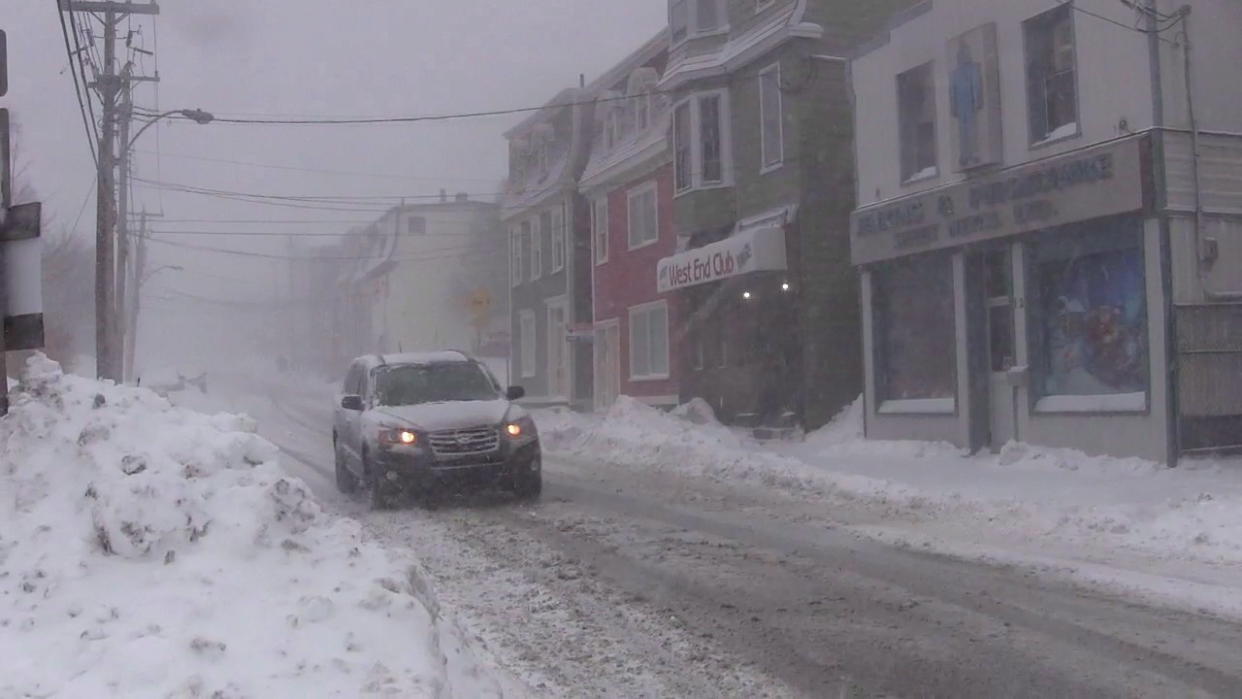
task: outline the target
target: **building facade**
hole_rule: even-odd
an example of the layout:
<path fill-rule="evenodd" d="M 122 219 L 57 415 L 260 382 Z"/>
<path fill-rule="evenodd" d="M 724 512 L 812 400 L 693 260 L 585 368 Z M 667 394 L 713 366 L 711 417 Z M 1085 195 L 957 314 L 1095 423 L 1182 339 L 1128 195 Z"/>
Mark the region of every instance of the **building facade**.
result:
<path fill-rule="evenodd" d="M 509 240 L 509 285 L 511 334 L 510 373 L 512 382 L 527 388 L 528 404 L 570 405 L 587 411 L 592 407 L 593 377 L 591 287 L 591 260 L 589 211 L 578 191 L 578 181 L 589 153 L 592 110 L 586 89 L 568 89 L 505 135 L 509 146 L 509 175 L 500 215 Z"/>
<path fill-rule="evenodd" d="M 780 428 L 821 426 L 861 392 L 857 278 L 849 260 L 849 215 L 854 206 L 852 131 L 844 56 L 877 26 L 895 2 L 860 3 L 843 0 L 766 0 L 762 2 L 669 0 L 671 58 L 658 86 L 673 97 L 671 128 L 674 227 L 683 240 L 682 250 L 659 261 L 658 288 L 680 299 L 685 315 L 682 397 L 703 397 L 726 422 Z"/>
<path fill-rule="evenodd" d="M 1242 6 L 1227 0 L 1199 0 L 1183 15 L 1170 3 L 1092 3 L 1090 8 L 1032 1 L 932 0 L 893 17 L 888 30 L 859 52 L 851 64 L 856 120 L 859 206 L 851 225 L 852 256 L 861 273 L 867 435 L 878 438 L 946 440 L 971 449 L 998 448 L 1012 440 L 1173 462 L 1183 454 L 1242 442 L 1242 186 L 1242 88 L 1219 67 L 1242 64 L 1242 42 L 1221 27 L 1242 27 Z"/>
<path fill-rule="evenodd" d="M 497 336 L 508 332 L 508 266 L 504 256 L 495 253 L 506 241 L 497 204 L 472 200 L 466 194 L 442 195 L 438 201 L 397 206 L 372 225 L 379 234 L 391 238 L 376 301 L 373 305 L 376 352 L 434 351 L 447 348 L 463 350 L 476 355 L 487 355 Z"/>
<path fill-rule="evenodd" d="M 580 190 L 590 209 L 592 284 L 593 288 L 595 409 L 607 410 L 620 394 L 630 396 L 656 406 L 669 407 L 679 404 L 682 357 L 683 320 L 680 299 L 660 287 L 657 280 L 658 261 L 676 251 L 677 237 L 673 224 L 673 182 L 669 140 L 671 100 L 656 89 L 668 59 L 668 32 L 664 31 L 597 81 L 591 154 L 580 181 Z"/>

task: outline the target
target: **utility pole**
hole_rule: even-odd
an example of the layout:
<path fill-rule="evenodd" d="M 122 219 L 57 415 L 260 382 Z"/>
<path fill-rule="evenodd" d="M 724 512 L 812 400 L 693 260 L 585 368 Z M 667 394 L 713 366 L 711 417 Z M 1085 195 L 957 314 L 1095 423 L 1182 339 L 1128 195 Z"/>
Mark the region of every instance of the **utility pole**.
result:
<path fill-rule="evenodd" d="M 85 19 L 96 17 L 103 23 L 103 65 L 97 68 L 95 81 L 90 85 L 99 95 L 102 109 L 100 141 L 98 151 L 97 234 L 96 245 L 96 357 L 98 378 L 118 381 L 122 379 L 123 357 L 120 304 L 124 302 L 119 292 L 116 244 L 118 195 L 115 178 L 117 129 L 119 120 L 124 119 L 123 130 L 127 132 L 130 114 L 118 114 L 121 92 L 128 93 L 130 77 L 117 74 L 117 30 L 121 21 L 132 15 L 158 15 L 160 9 L 155 3 L 113 2 L 86 0 L 60 0 L 59 10 L 82 14 Z M 122 144 L 126 162 L 129 143 L 125 140 Z M 126 197 L 124 190 L 119 196 Z"/>
<path fill-rule="evenodd" d="M 124 370 L 125 376 L 131 379 L 135 376 L 134 372 L 140 308 L 142 279 L 146 269 L 147 225 L 148 214 L 145 210 L 140 214 L 139 225 L 139 234 L 135 247 L 135 257 L 133 266 L 133 280 L 127 312 L 128 317 L 127 328 L 127 334 L 128 340 L 125 344 L 125 363 Z"/>
<path fill-rule="evenodd" d="M 120 77 L 120 104 L 118 112 L 119 132 L 119 143 L 116 233 L 115 295 L 111 315 L 116 328 L 114 349 L 118 363 L 115 381 L 124 382 L 130 376 L 125 370 L 126 347 L 133 342 L 126 332 L 128 325 L 125 311 L 128 305 L 127 290 L 127 278 L 129 274 L 129 203 L 130 161 L 129 157 L 130 125 L 133 113 L 132 85 L 129 79 L 132 73 L 132 63 L 127 63 Z M 138 285 L 135 279 L 135 292 Z"/>

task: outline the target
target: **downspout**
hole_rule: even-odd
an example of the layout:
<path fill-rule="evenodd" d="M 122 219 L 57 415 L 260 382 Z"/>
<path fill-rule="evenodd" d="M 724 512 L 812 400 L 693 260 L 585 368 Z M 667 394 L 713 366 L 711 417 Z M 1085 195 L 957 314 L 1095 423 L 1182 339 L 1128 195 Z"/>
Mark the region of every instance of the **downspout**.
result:
<path fill-rule="evenodd" d="M 1176 338 L 1178 333 L 1172 275 L 1172 251 L 1170 219 L 1167 210 L 1167 176 L 1165 142 L 1162 130 L 1165 126 L 1165 102 L 1161 58 L 1161 40 L 1156 19 L 1157 0 L 1146 0 L 1150 68 L 1153 94 L 1153 122 L 1155 134 L 1152 140 L 1154 202 L 1160 230 L 1160 249 L 1163 309 L 1165 316 L 1166 388 L 1165 409 L 1166 463 L 1171 467 L 1177 467 L 1181 452 L 1180 407 L 1179 399 L 1180 383 L 1180 364 Z"/>
<path fill-rule="evenodd" d="M 1181 17 L 1184 58 L 1184 75 L 1188 117 L 1192 143 L 1192 164 L 1194 199 L 1194 236 L 1198 276 L 1205 298 L 1210 302 L 1231 302 L 1242 301 L 1242 290 L 1215 291 L 1211 289 L 1211 281 L 1207 272 L 1217 262 L 1216 240 L 1209 246 L 1208 239 L 1204 238 L 1204 212 L 1202 190 L 1202 169 L 1201 136 L 1198 124 L 1194 101 L 1192 61 L 1192 42 L 1189 30 L 1188 19 L 1192 9 L 1187 5 L 1178 10 Z"/>

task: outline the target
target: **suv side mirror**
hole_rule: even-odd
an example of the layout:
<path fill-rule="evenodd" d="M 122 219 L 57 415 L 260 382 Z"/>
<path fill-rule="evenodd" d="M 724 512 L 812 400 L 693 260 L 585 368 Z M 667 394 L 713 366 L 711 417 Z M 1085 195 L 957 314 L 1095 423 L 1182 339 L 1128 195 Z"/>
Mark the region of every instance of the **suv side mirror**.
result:
<path fill-rule="evenodd" d="M 512 386 L 508 388 L 506 395 L 508 400 L 512 401 L 516 401 L 526 396 L 526 390 L 521 386 Z"/>
<path fill-rule="evenodd" d="M 341 407 L 345 410 L 359 412 L 363 411 L 364 407 L 362 397 L 358 395 L 346 395 L 341 400 Z"/>

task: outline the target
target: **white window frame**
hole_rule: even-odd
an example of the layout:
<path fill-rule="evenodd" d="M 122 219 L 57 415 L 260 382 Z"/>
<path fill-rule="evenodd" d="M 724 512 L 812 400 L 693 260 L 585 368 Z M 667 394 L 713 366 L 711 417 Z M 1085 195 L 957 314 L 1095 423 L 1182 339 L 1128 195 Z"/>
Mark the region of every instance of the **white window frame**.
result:
<path fill-rule="evenodd" d="M 628 311 L 628 325 L 627 332 L 629 347 L 629 379 L 632 382 L 668 380 L 671 375 L 671 330 L 670 326 L 667 301 L 662 300 L 632 307 Z M 649 314 L 658 310 L 662 310 L 664 314 L 665 351 L 664 364 L 664 371 L 660 373 L 636 374 L 634 362 L 636 356 L 634 336 L 635 324 L 634 320 L 636 316 Z"/>
<path fill-rule="evenodd" d="M 537 360 L 538 330 L 537 321 L 534 311 L 529 309 L 519 310 L 519 335 L 521 358 L 521 378 L 532 378 L 536 376 L 538 364 Z"/>
<path fill-rule="evenodd" d="M 694 93 L 679 101 L 674 107 L 674 116 L 679 107 L 689 103 L 691 145 L 690 154 L 690 163 L 692 170 L 689 186 L 677 191 L 677 196 L 694 191 L 730 187 L 733 183 L 733 161 L 731 108 L 728 89 L 718 89 Z M 720 105 L 721 173 L 721 181 L 703 182 L 703 159 L 701 106 L 704 99 L 718 96 Z M 677 150 L 676 137 L 676 129 L 674 125 L 674 154 Z M 675 186 L 679 178 L 675 171 L 674 178 Z"/>
<path fill-rule="evenodd" d="M 515 227 L 510 230 L 511 248 L 511 263 L 510 268 L 511 282 L 511 286 L 516 287 L 523 283 L 525 274 L 523 263 L 523 245 L 521 227 Z"/>
<path fill-rule="evenodd" d="M 535 281 L 539 279 L 543 276 L 543 241 L 542 216 L 536 216 L 530 222 L 529 230 L 530 242 L 530 256 L 531 260 L 530 273 L 530 281 Z"/>
<path fill-rule="evenodd" d="M 551 236 L 551 273 L 555 274 L 565 269 L 566 263 L 566 219 L 564 206 L 560 205 L 554 208 L 551 215 L 551 225 L 552 229 Z"/>
<path fill-rule="evenodd" d="M 760 71 L 758 83 L 759 87 L 759 97 L 761 161 L 760 173 L 764 174 L 782 168 L 784 161 L 783 104 L 783 94 L 781 88 L 781 67 L 779 61 Z M 767 139 L 767 115 L 764 106 L 764 89 L 767 84 L 773 85 L 776 92 L 777 108 L 777 140 L 779 152 L 776 158 L 769 158 Z M 769 82 L 766 77 L 775 72 L 775 82 Z"/>
<path fill-rule="evenodd" d="M 658 243 L 660 239 L 660 208 L 657 185 L 654 180 L 642 184 L 630 189 L 627 193 L 627 250 L 634 251 Z M 634 202 L 638 199 L 650 194 L 654 215 L 653 220 L 654 228 L 652 232 L 653 236 L 649 239 L 636 242 L 634 237 L 635 229 Z"/>
<path fill-rule="evenodd" d="M 592 231 L 594 261 L 596 266 L 602 265 L 608 262 L 610 250 L 609 210 L 608 195 L 604 194 L 592 200 L 591 205 Z"/>

